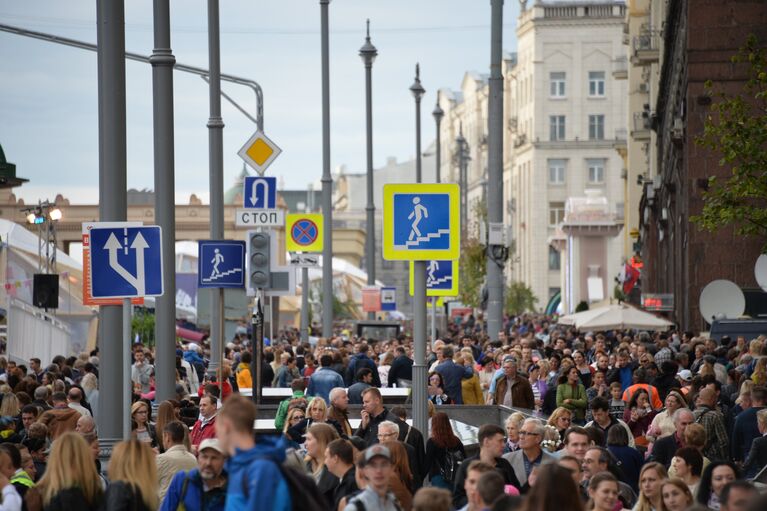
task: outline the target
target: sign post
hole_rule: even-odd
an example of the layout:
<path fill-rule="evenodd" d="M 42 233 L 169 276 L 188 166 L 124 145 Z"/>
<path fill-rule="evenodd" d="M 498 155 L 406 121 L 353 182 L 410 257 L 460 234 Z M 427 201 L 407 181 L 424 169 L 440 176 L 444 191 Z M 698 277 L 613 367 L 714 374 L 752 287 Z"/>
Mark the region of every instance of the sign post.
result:
<path fill-rule="evenodd" d="M 383 187 L 383 257 L 388 260 L 412 260 L 412 276 L 414 295 L 414 325 L 413 330 L 414 352 L 413 377 L 413 423 L 418 430 L 427 431 L 427 410 L 426 333 L 427 269 L 429 260 L 455 260 L 459 257 L 460 241 L 460 221 L 459 186 L 455 184 L 389 184 Z"/>

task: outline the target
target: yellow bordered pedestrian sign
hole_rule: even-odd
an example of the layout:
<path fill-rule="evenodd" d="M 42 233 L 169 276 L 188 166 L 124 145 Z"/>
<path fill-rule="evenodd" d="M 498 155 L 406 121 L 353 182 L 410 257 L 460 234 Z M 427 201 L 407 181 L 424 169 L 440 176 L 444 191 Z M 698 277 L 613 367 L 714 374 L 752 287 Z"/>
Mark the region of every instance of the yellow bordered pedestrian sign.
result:
<path fill-rule="evenodd" d="M 452 297 L 458 295 L 459 283 L 459 260 L 431 260 L 426 263 L 427 279 L 426 283 L 427 291 L 426 296 L 447 296 Z M 414 287 L 413 262 L 411 262 L 409 276 L 409 290 L 410 296 L 414 296 Z"/>
<path fill-rule="evenodd" d="M 323 248 L 323 218 L 322 214 L 310 214 L 288 214 L 286 217 L 285 227 L 286 231 L 286 249 L 290 252 L 321 252 Z"/>
<path fill-rule="evenodd" d="M 459 186 L 455 184 L 386 184 L 383 190 L 383 257 L 387 260 L 455 260 L 459 258 L 460 244 L 460 217 Z"/>
<path fill-rule="evenodd" d="M 281 152 L 280 148 L 261 131 L 257 130 L 239 151 L 238 155 L 260 175 L 263 175 L 266 170 Z"/>

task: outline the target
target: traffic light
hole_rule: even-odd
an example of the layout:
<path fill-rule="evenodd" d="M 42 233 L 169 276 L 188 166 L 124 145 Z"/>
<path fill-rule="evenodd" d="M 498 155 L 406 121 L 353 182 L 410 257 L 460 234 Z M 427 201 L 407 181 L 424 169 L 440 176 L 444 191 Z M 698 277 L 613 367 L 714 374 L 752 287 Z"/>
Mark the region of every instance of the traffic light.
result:
<path fill-rule="evenodd" d="M 263 232 L 248 232 L 248 262 L 249 266 L 248 277 L 248 289 L 252 290 L 263 289 L 268 289 L 271 287 L 270 264 L 270 234 Z"/>

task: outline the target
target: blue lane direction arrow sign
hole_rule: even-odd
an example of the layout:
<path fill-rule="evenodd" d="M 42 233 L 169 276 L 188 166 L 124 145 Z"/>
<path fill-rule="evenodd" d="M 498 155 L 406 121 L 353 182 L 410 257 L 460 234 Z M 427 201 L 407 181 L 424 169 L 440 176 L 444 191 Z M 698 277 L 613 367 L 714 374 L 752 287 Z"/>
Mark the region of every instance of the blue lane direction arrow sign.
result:
<path fill-rule="evenodd" d="M 91 289 L 93 298 L 127 298 L 149 296 L 159 296 L 163 295 L 161 231 L 160 226 L 143 226 L 143 227 L 101 228 L 95 227 L 90 231 Z"/>

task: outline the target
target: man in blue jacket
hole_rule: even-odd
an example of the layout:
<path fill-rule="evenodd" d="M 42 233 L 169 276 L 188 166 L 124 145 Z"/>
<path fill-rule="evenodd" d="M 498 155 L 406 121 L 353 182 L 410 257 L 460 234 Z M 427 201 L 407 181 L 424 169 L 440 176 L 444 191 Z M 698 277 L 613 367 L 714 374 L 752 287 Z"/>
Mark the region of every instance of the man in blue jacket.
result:
<path fill-rule="evenodd" d="M 454 402 L 459 405 L 463 404 L 462 397 L 462 379 L 467 379 L 473 377 L 473 368 L 469 366 L 458 365 L 453 362 L 453 347 L 448 345 L 443 347 L 442 352 L 443 361 L 434 370 L 441 375 L 444 382 L 445 392 Z"/>
<path fill-rule="evenodd" d="M 373 374 L 373 386 L 381 388 L 381 383 L 377 367 L 372 359 L 367 355 L 369 348 L 367 344 L 364 342 L 359 345 L 357 354 L 350 359 L 344 380 L 346 388 L 352 385 L 359 370 L 365 367 L 369 368 Z"/>
<path fill-rule="evenodd" d="M 198 467 L 189 471 L 180 471 L 173 477 L 159 511 L 176 511 L 180 503 L 184 504 L 186 511 L 224 511 L 227 477 L 223 469 L 226 458 L 226 454 L 217 439 L 206 439 L 200 443 L 198 458 Z"/>
<path fill-rule="evenodd" d="M 331 367 L 334 358 L 328 354 L 323 354 L 320 358 L 320 368 L 310 376 L 307 394 L 309 396 L 317 396 L 323 398 L 326 403 L 329 403 L 329 396 L 330 392 L 333 388 L 345 386 L 343 378 L 335 371 Z"/>
<path fill-rule="evenodd" d="M 286 442 L 283 436 L 260 437 L 258 445 L 254 441 L 253 426 L 257 415 L 256 406 L 250 399 L 239 395 L 231 395 L 217 414 L 217 435 L 222 447 L 231 456 L 225 465 L 229 477 L 226 499 L 225 511 L 248 511 L 252 510 L 277 511 L 288 511 L 292 509 L 288 483 L 284 479 L 279 468 L 285 459 Z"/>
<path fill-rule="evenodd" d="M 731 454 L 734 461 L 739 462 L 744 462 L 748 456 L 754 439 L 762 436 L 758 428 L 757 416 L 757 412 L 763 409 L 767 403 L 767 388 L 760 386 L 754 386 L 751 391 L 751 395 L 752 407 L 743 411 L 736 417 L 732 433 L 731 448 Z"/>

